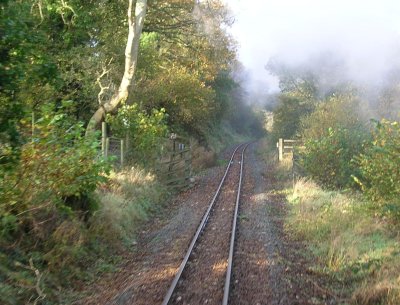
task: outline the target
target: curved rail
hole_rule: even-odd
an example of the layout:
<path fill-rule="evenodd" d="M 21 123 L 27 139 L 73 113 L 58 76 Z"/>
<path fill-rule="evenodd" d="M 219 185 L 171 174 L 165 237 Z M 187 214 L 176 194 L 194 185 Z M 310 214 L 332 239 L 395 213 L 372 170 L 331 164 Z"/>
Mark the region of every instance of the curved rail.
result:
<path fill-rule="evenodd" d="M 241 191 L 243 173 L 244 159 L 244 155 L 246 150 L 250 143 L 246 144 L 242 152 L 241 159 L 240 174 L 238 187 L 236 200 L 235 209 L 233 220 L 231 234 L 231 238 L 227 269 L 226 276 L 225 284 L 224 288 L 223 305 L 227 305 L 228 303 L 230 287 L 231 274 L 233 262 L 233 256 L 235 239 L 237 220 L 239 206 Z"/>
<path fill-rule="evenodd" d="M 162 305 L 168 305 L 169 302 L 177 285 L 179 280 L 191 254 L 200 234 L 205 226 L 210 215 L 210 213 L 219 195 L 224 182 L 232 164 L 235 155 L 239 148 L 245 144 L 241 144 L 236 147 L 233 153 L 227 166 L 224 174 L 222 178 L 215 194 L 209 205 L 208 209 L 204 215 L 200 224 L 194 236 L 186 253 L 182 262 L 181 263 L 177 273 L 174 278 L 163 300 Z M 243 156 L 244 150 L 241 157 L 243 161 Z"/>

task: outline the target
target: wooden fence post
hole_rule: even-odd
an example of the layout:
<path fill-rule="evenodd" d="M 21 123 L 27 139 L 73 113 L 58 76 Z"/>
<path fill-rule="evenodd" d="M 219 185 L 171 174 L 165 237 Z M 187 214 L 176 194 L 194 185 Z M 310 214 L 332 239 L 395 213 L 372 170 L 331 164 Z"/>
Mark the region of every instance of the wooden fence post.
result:
<path fill-rule="evenodd" d="M 189 140 L 189 157 L 190 161 L 189 174 L 190 178 L 192 178 L 193 172 L 192 164 L 193 162 L 193 150 L 192 152 L 193 146 L 193 142 L 191 137 Z"/>
<path fill-rule="evenodd" d="M 106 149 L 106 143 L 107 133 L 107 129 L 106 122 L 102 122 L 102 138 L 101 142 L 102 156 L 105 157 L 106 157 L 107 154 Z"/>
<path fill-rule="evenodd" d="M 283 148 L 284 150 L 283 145 L 284 145 L 283 140 L 282 138 L 279 138 L 278 150 L 279 150 L 278 160 L 281 161 L 283 160 Z"/>
<path fill-rule="evenodd" d="M 125 142 L 122 138 L 121 141 L 121 154 L 120 158 L 121 168 L 124 166 L 124 162 L 125 148 Z"/>
<path fill-rule="evenodd" d="M 108 157 L 108 155 L 110 144 L 110 139 L 108 136 L 105 141 L 105 155 L 103 156 Z"/>

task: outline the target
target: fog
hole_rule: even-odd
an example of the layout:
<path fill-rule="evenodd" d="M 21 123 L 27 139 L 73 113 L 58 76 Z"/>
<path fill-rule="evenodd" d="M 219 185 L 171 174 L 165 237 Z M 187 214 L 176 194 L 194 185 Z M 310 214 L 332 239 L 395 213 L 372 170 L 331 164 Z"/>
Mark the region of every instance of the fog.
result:
<path fill-rule="evenodd" d="M 389 72 L 400 67 L 400 1 L 390 0 L 371 1 L 367 0 L 263 0 L 225 0 L 235 17 L 235 22 L 229 30 L 239 44 L 239 59 L 246 69 L 246 77 L 245 81 L 247 91 L 252 93 L 254 101 L 258 99 L 263 95 L 276 93 L 279 89 L 277 79 L 269 73 L 265 67 L 272 59 L 292 67 L 309 65 L 311 69 L 324 69 L 320 65 L 326 65 L 328 69 L 335 68 L 331 74 L 332 78 L 328 82 L 343 81 L 347 80 L 364 87 L 375 87 L 383 84 Z M 317 60 L 323 53 L 326 61 Z"/>

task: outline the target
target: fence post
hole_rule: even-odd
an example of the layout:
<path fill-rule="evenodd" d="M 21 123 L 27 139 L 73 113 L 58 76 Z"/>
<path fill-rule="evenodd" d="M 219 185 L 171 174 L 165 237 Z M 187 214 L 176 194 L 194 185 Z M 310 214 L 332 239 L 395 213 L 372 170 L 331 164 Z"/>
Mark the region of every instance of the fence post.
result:
<path fill-rule="evenodd" d="M 125 149 L 125 142 L 122 138 L 121 140 L 121 154 L 120 158 L 121 162 L 121 169 L 124 165 L 124 161 Z"/>
<path fill-rule="evenodd" d="M 105 153 L 104 157 L 108 157 L 109 148 L 110 144 L 110 139 L 108 136 L 105 141 Z"/>
<path fill-rule="evenodd" d="M 191 137 L 189 140 L 189 157 L 190 161 L 189 174 L 190 178 L 192 178 L 193 170 L 192 166 L 193 158 L 193 151 L 192 153 L 193 145 L 193 141 Z"/>
<path fill-rule="evenodd" d="M 102 156 L 105 157 L 107 156 L 106 147 L 107 130 L 106 122 L 102 122 L 102 138 L 101 142 Z"/>
<path fill-rule="evenodd" d="M 278 146 L 279 154 L 278 160 L 281 161 L 283 160 L 283 139 L 281 138 L 279 138 Z"/>

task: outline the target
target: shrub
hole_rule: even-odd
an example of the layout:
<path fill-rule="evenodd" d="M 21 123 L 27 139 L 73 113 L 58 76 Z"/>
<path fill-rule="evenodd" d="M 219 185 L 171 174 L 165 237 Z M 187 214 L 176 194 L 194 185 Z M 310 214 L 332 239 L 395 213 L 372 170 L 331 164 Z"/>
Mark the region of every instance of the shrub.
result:
<path fill-rule="evenodd" d="M 302 120 L 302 137 L 305 143 L 305 148 L 300 154 L 302 166 L 313 179 L 327 187 L 338 188 L 348 187 L 354 185 L 352 175 L 357 175 L 358 171 L 358 166 L 352 162 L 353 158 L 361 153 L 363 148 L 362 144 L 368 137 L 368 132 L 358 111 L 359 105 L 358 99 L 354 96 L 350 94 L 329 97 L 325 102 L 318 105 L 314 112 Z"/>
<path fill-rule="evenodd" d="M 318 182 L 328 187 L 337 188 L 350 187 L 353 181 L 351 177 L 357 174 L 358 170 L 356 164 L 352 163 L 353 157 L 360 153 L 364 139 L 364 135 L 357 130 L 344 129 L 340 128 L 329 128 L 327 135 L 317 139 L 310 139 L 305 142 L 305 149 L 300 153 L 302 165 L 309 175 Z"/>
<path fill-rule="evenodd" d="M 32 300 L 47 299 L 41 303 L 51 304 L 57 297 L 56 289 L 71 285 L 71 279 L 77 278 L 87 265 L 87 260 L 96 256 L 87 256 L 89 244 L 86 221 L 96 208 L 97 201 L 93 198 L 93 194 L 99 183 L 106 182 L 105 174 L 110 169 L 107 161 L 99 158 L 98 141 L 95 136 L 91 138 L 85 138 L 83 124 L 73 121 L 61 111 L 55 112 L 43 108 L 42 117 L 36 122 L 34 136 L 21 145 L 19 157 L 12 167 L 0 167 L 0 266 L 0 304 L 28 304 Z M 20 128 L 22 136 L 30 126 L 24 127 L 23 121 Z M 34 288 L 40 286 L 40 291 Z"/>
<path fill-rule="evenodd" d="M 94 138 L 89 139 L 84 137 L 83 123 L 71 123 L 64 114 L 48 112 L 37 122 L 34 136 L 31 142 L 25 143 L 21 148 L 20 160 L 12 170 L 2 171 L 4 179 L 0 179 L 0 230 L 1 234 L 0 239 L 16 232 L 21 227 L 25 227 L 24 231 L 37 228 L 36 221 L 40 222 L 50 218 L 52 213 L 70 214 L 74 209 L 86 213 L 95 207 L 91 198 L 91 194 L 100 182 L 105 181 L 105 177 L 101 174 L 108 169 L 108 164 L 103 160 L 98 158 L 98 141 Z"/>
<path fill-rule="evenodd" d="M 279 104 L 277 108 L 273 111 L 274 116 L 273 117 L 273 128 L 272 133 L 275 141 L 280 138 L 290 139 L 297 135 L 299 131 L 301 119 L 312 111 L 314 106 L 311 102 L 305 101 L 298 97 L 283 94 L 279 96 Z"/>
<path fill-rule="evenodd" d="M 361 130 L 364 124 L 363 114 L 360 112 L 361 106 L 361 102 L 357 96 L 351 92 L 346 94 L 334 94 L 319 103 L 313 112 L 301 120 L 301 135 L 303 139 L 318 139 L 327 135 L 329 128 L 343 128 L 352 129 L 356 128 Z"/>
<path fill-rule="evenodd" d="M 127 135 L 129 136 L 129 146 L 130 157 L 144 164 L 146 164 L 156 155 L 160 137 L 166 136 L 168 129 L 166 122 L 168 116 L 165 112 L 165 109 L 161 108 L 160 110 L 152 109 L 150 114 L 146 113 L 146 111 L 140 110 L 137 104 L 125 105 L 121 107 L 116 116 L 108 116 L 107 120 L 111 125 L 112 133 L 117 136 L 123 138 Z"/>
<path fill-rule="evenodd" d="M 366 144 L 364 153 L 356 158 L 356 163 L 360 168 L 360 174 L 354 176 L 355 181 L 359 184 L 366 195 L 369 198 L 376 204 L 382 208 L 385 214 L 393 215 L 400 219 L 400 123 L 395 121 L 382 120 L 381 122 L 377 122 L 373 133 L 373 137 L 372 141 Z"/>

